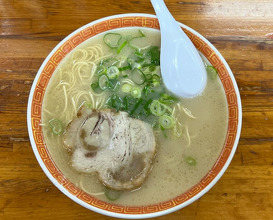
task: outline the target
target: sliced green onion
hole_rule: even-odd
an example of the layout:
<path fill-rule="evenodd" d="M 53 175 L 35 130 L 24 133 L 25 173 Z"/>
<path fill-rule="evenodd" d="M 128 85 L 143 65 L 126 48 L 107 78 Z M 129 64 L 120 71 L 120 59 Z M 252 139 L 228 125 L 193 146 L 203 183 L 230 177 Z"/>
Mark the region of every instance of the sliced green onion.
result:
<path fill-rule="evenodd" d="M 167 136 L 165 128 L 162 126 L 160 126 L 160 128 L 163 133 L 165 138 L 169 137 Z"/>
<path fill-rule="evenodd" d="M 128 42 L 126 39 L 118 48 L 117 50 L 117 54 L 119 54 L 124 47 L 125 47 Z"/>
<path fill-rule="evenodd" d="M 131 90 L 131 95 L 135 98 L 140 98 L 141 96 L 141 89 L 138 87 L 133 87 Z"/>
<path fill-rule="evenodd" d="M 165 89 L 163 85 L 161 84 L 160 86 L 156 86 L 156 88 L 154 85 L 152 90 L 154 90 L 152 91 L 159 95 L 163 93 L 165 93 L 166 90 Z M 151 85 L 153 85 L 152 83 Z"/>
<path fill-rule="evenodd" d="M 99 88 L 98 83 L 94 82 L 92 83 L 91 84 L 91 88 L 92 88 L 95 93 L 97 88 L 98 89 Z"/>
<path fill-rule="evenodd" d="M 160 115 L 159 121 L 159 125 L 163 127 L 164 129 L 168 129 L 173 127 L 175 123 L 175 121 L 173 117 L 168 115 L 162 115 L 161 117 Z"/>
<path fill-rule="evenodd" d="M 141 50 L 149 47 L 151 45 L 146 43 L 148 42 L 144 39 L 144 37 L 142 36 L 140 37 L 136 37 L 132 38 L 129 42 L 129 46 L 138 50 Z"/>
<path fill-rule="evenodd" d="M 106 73 L 109 79 L 111 79 L 116 78 L 119 74 L 120 73 L 119 69 L 115 66 L 111 66 L 107 69 L 107 73 Z"/>
<path fill-rule="evenodd" d="M 96 69 L 96 73 L 98 76 L 106 73 L 107 69 L 105 66 L 101 65 L 102 66 L 98 66 Z"/>
<path fill-rule="evenodd" d="M 106 102 L 106 105 L 117 110 L 117 111 L 125 109 L 124 108 L 124 106 L 123 99 L 119 96 L 115 94 L 114 94 L 108 98 Z"/>
<path fill-rule="evenodd" d="M 160 95 L 160 99 L 158 100 L 162 103 L 167 104 L 172 104 L 179 101 L 179 99 L 173 96 L 169 95 L 165 93 L 164 93 Z"/>
<path fill-rule="evenodd" d="M 130 65 L 126 65 L 128 66 L 121 67 L 120 66 L 119 71 L 123 71 L 132 69 Z"/>
<path fill-rule="evenodd" d="M 150 81 L 152 78 L 152 74 L 148 74 L 150 73 L 146 74 L 145 73 L 146 80 Z"/>
<path fill-rule="evenodd" d="M 121 34 L 115 33 L 109 33 L 105 35 L 104 35 L 103 39 L 104 43 L 108 45 L 111 48 L 118 48 L 120 41 L 122 37 Z"/>
<path fill-rule="evenodd" d="M 152 72 L 156 69 L 156 66 L 153 64 L 152 63 L 149 67 L 149 71 Z"/>
<path fill-rule="evenodd" d="M 103 62 L 99 65 L 102 65 L 106 67 L 107 68 L 111 67 L 109 66 L 114 66 L 118 65 L 119 61 L 117 58 L 108 58 L 108 59 L 101 61 Z"/>
<path fill-rule="evenodd" d="M 160 76 L 156 74 L 153 74 L 152 76 L 153 80 L 158 81 L 160 81 Z"/>
<path fill-rule="evenodd" d="M 131 78 L 133 82 L 139 85 L 142 85 L 146 80 L 146 78 L 143 72 L 139 69 L 133 69 L 133 71 L 131 73 Z"/>
<path fill-rule="evenodd" d="M 153 74 L 152 77 L 152 84 L 155 86 L 159 86 L 160 84 L 160 80 L 161 82 L 160 77 L 160 76 L 156 74 Z"/>
<path fill-rule="evenodd" d="M 92 84 L 91 82 L 91 87 L 94 92 L 98 94 L 102 93 L 104 91 L 100 89 L 99 84 L 98 82 L 93 82 Z"/>
<path fill-rule="evenodd" d="M 153 100 L 150 106 L 150 110 L 152 114 L 158 116 L 162 116 L 166 111 L 166 106 L 158 101 L 159 100 Z"/>
<path fill-rule="evenodd" d="M 143 89 L 143 93 L 144 93 L 146 97 L 151 93 L 153 92 L 153 85 L 151 84 L 146 84 Z"/>
<path fill-rule="evenodd" d="M 135 62 L 132 58 L 128 57 L 127 60 L 128 63 L 131 67 L 132 69 L 134 66 Z"/>
<path fill-rule="evenodd" d="M 93 107 L 92 103 L 88 102 L 84 102 L 84 105 L 86 108 L 93 109 Z"/>
<path fill-rule="evenodd" d="M 135 59 L 129 58 L 127 58 L 127 61 L 131 68 L 132 69 L 141 69 L 142 67 L 142 65 L 134 60 Z"/>
<path fill-rule="evenodd" d="M 154 98 L 151 98 L 147 100 L 143 106 L 146 114 L 149 115 L 151 115 L 150 104 L 152 103 L 153 99 Z"/>
<path fill-rule="evenodd" d="M 136 60 L 136 62 L 140 64 L 140 66 L 142 62 L 143 63 L 145 59 L 142 57 L 137 57 Z"/>
<path fill-rule="evenodd" d="M 126 93 L 130 93 L 132 89 L 132 85 L 128 84 L 129 83 L 125 83 L 123 84 L 121 90 L 122 88 L 122 92 Z"/>
<path fill-rule="evenodd" d="M 134 68 L 139 69 L 143 68 L 141 67 L 143 66 L 139 63 L 135 62 Z"/>
<path fill-rule="evenodd" d="M 141 36 L 142 37 L 146 37 L 146 36 L 143 31 L 139 29 L 138 31 Z"/>
<path fill-rule="evenodd" d="M 197 163 L 195 159 L 189 156 L 190 157 L 186 157 L 185 160 L 186 163 L 192 166 L 195 166 Z"/>
<path fill-rule="evenodd" d="M 131 111 L 130 112 L 130 113 L 128 114 L 133 115 L 138 108 L 141 104 L 143 101 L 143 99 L 141 98 L 139 99 L 138 100 Z"/>
<path fill-rule="evenodd" d="M 109 87 L 108 88 L 113 91 L 117 91 L 118 90 L 120 85 L 120 81 L 119 81 L 115 78 L 111 79 L 109 79 Z"/>
<path fill-rule="evenodd" d="M 207 66 L 206 69 L 208 75 L 210 79 L 216 79 L 216 78 L 218 74 L 216 68 L 215 68 L 212 66 Z"/>
<path fill-rule="evenodd" d="M 137 101 L 135 98 L 130 95 L 127 95 L 123 98 L 124 108 L 129 114 L 131 112 L 135 105 Z"/>
<path fill-rule="evenodd" d="M 143 58 L 144 54 L 139 51 L 141 50 L 136 50 L 136 52 L 134 54 L 138 57 Z"/>
<path fill-rule="evenodd" d="M 159 47 L 155 46 L 154 46 L 150 48 L 149 53 L 151 57 L 151 63 L 155 65 L 159 65 L 160 63 L 160 52 Z"/>
<path fill-rule="evenodd" d="M 105 90 L 109 87 L 109 80 L 107 76 L 105 75 L 101 75 L 103 76 L 100 76 L 98 83 L 98 84 L 100 88 L 100 89 Z"/>
<path fill-rule="evenodd" d="M 61 134 L 63 130 L 62 123 L 57 119 L 54 118 L 49 121 L 49 125 L 53 134 L 55 135 L 59 135 Z"/>
<path fill-rule="evenodd" d="M 119 199 L 122 193 L 122 191 L 118 191 L 106 188 L 105 189 L 105 195 L 109 200 L 114 201 L 118 199 L 118 197 Z"/>
<path fill-rule="evenodd" d="M 138 50 L 139 51 L 143 49 L 147 48 L 151 45 L 147 45 L 147 44 L 146 40 L 144 40 L 142 39 L 146 37 L 146 36 L 142 30 L 137 31 L 139 32 L 140 36 L 135 37 L 131 38 L 131 40 L 129 42 L 129 46 L 130 46 Z"/>

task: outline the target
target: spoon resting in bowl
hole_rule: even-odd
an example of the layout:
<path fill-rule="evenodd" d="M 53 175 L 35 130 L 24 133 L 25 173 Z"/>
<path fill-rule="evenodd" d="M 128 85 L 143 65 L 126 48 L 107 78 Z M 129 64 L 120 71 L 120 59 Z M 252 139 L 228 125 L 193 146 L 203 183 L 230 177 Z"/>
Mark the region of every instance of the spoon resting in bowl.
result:
<path fill-rule="evenodd" d="M 187 98 L 192 98 L 200 94 L 204 89 L 206 85 L 207 81 L 207 76 L 205 66 L 199 53 L 191 41 L 187 36 L 173 17 L 168 10 L 163 0 L 150 0 L 153 6 L 160 24 L 161 38 L 161 51 L 160 60 L 161 74 L 165 85 L 169 91 L 180 97 Z"/>

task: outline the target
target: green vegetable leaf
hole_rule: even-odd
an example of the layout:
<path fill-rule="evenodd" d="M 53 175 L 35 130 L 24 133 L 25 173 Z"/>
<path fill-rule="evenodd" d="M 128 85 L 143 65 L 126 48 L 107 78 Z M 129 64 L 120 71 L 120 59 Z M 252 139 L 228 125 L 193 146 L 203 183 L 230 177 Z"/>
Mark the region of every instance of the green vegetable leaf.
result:
<path fill-rule="evenodd" d="M 106 105 L 111 108 L 116 109 L 118 111 L 123 110 L 125 107 L 123 101 L 123 99 L 119 96 L 115 94 L 114 94 L 108 98 L 106 102 Z"/>
<path fill-rule="evenodd" d="M 121 34 L 117 33 L 109 33 L 103 36 L 105 37 L 103 39 L 105 43 L 106 44 L 111 48 L 117 48 L 119 46 L 121 38 L 122 38 Z"/>
<path fill-rule="evenodd" d="M 57 119 L 54 118 L 49 121 L 49 125 L 53 134 L 56 135 L 60 135 L 62 133 L 63 129 L 63 127 L 61 121 Z"/>
<path fill-rule="evenodd" d="M 160 65 L 160 52 L 159 47 L 155 46 L 153 46 L 152 48 L 151 46 L 149 53 L 151 57 L 151 63 L 155 65 Z"/>
<path fill-rule="evenodd" d="M 191 166 L 195 166 L 197 163 L 195 159 L 193 157 L 189 156 L 185 158 L 185 162 Z"/>
<path fill-rule="evenodd" d="M 119 197 L 120 199 L 120 197 L 123 192 L 122 191 L 112 190 L 114 189 L 105 188 L 105 195 L 110 201 L 114 201 L 118 199 Z"/>
<path fill-rule="evenodd" d="M 207 73 L 209 78 L 213 80 L 217 78 L 218 74 L 217 69 L 212 66 L 207 66 L 206 69 Z"/>
<path fill-rule="evenodd" d="M 164 93 L 160 95 L 160 99 L 158 100 L 162 103 L 167 104 L 172 104 L 178 102 L 179 100 L 177 97 L 169 95 L 165 93 Z"/>

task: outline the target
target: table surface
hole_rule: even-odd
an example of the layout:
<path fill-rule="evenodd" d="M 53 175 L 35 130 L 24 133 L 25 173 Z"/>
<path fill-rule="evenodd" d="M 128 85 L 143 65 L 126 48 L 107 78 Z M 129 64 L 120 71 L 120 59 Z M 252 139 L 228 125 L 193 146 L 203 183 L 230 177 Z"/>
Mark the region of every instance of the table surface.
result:
<path fill-rule="evenodd" d="M 160 219 L 273 219 L 273 209 L 273 93 L 273 5 L 271 0 L 165 0 L 167 6 L 176 19 L 194 29 L 208 39 L 223 55 L 233 71 L 241 94 L 243 110 L 243 123 L 240 141 L 233 160 L 224 175 L 210 191 L 198 200 L 183 209 L 165 216 L 157 217 Z M 41 64 L 51 50 L 66 36 L 73 31 L 86 24 L 99 18 L 115 14 L 136 12 L 155 14 L 149 0 L 96 0 L 0 0 L 0 153 L 0 219 L 112 219 L 86 209 L 75 203 L 59 191 L 48 179 L 39 166 L 33 153 L 29 140 L 26 122 L 27 105 L 29 92 L 34 78 Z"/>

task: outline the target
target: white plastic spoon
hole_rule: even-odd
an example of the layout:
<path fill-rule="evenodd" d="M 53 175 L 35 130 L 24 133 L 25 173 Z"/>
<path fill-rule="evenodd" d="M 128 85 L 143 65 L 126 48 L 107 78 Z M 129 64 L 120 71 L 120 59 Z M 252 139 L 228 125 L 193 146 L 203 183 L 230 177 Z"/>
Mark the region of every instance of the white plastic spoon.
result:
<path fill-rule="evenodd" d="M 200 94 L 204 89 L 206 85 L 207 81 L 207 76 L 205 66 L 197 50 L 191 41 L 187 36 L 173 17 L 168 10 L 163 0 L 150 0 L 153 6 L 159 21 L 161 34 L 161 52 L 160 59 L 161 73 L 165 87 L 173 93 L 178 96 L 186 98 L 191 98 L 196 96 Z"/>

